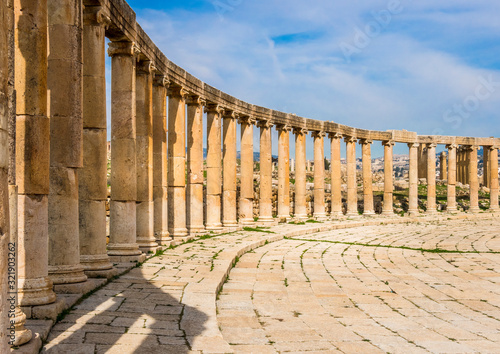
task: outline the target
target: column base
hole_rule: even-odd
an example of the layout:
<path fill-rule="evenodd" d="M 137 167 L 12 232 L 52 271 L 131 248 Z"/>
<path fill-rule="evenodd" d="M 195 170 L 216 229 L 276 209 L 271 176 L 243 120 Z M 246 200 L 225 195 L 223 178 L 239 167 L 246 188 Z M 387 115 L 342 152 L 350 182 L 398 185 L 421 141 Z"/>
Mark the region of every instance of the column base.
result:
<path fill-rule="evenodd" d="M 145 261 L 146 257 L 146 255 L 142 253 L 138 254 L 140 255 L 109 255 L 111 261 L 115 263 L 140 263 Z"/>
<path fill-rule="evenodd" d="M 108 279 L 97 279 L 93 278 L 81 283 L 69 284 L 64 284 L 54 285 L 54 291 L 58 294 L 85 294 L 89 292 L 106 283 Z"/>
<path fill-rule="evenodd" d="M 330 213 L 330 217 L 333 218 L 342 217 L 345 215 L 341 212 L 343 211 L 333 211 Z"/>
<path fill-rule="evenodd" d="M 53 284 L 49 276 L 32 279 L 19 279 L 19 284 L 18 291 L 19 299 L 18 297 L 19 306 L 34 306 L 45 305 L 53 303 L 56 301 L 56 295 L 53 290 Z"/>
<path fill-rule="evenodd" d="M 245 226 L 251 226 L 255 224 L 255 221 L 252 219 L 248 218 L 246 219 L 240 219 L 240 220 L 239 224 Z"/>
<path fill-rule="evenodd" d="M 437 215 L 438 213 L 439 212 L 435 209 L 429 209 L 426 211 L 426 215 Z"/>
<path fill-rule="evenodd" d="M 370 211 L 365 211 L 363 212 L 363 216 L 369 216 L 367 217 L 373 216 L 377 215 L 376 214 L 374 210 L 368 210 Z"/>
<path fill-rule="evenodd" d="M 223 228 L 221 223 L 216 223 L 218 224 L 207 225 L 205 228 L 206 230 L 211 231 L 222 231 Z"/>
<path fill-rule="evenodd" d="M 299 221 L 307 220 L 308 218 L 309 217 L 305 214 L 297 214 L 299 215 L 295 215 L 294 219 L 298 220 Z"/>
<path fill-rule="evenodd" d="M 258 222 L 266 223 L 270 223 L 274 222 L 274 218 L 272 217 L 267 216 L 263 217 L 259 217 Z"/>
<path fill-rule="evenodd" d="M 119 274 L 120 274 L 121 270 L 113 267 L 111 269 L 103 270 L 86 270 L 85 273 L 89 279 L 98 278 L 104 279 L 108 279 L 108 280 Z"/>
<path fill-rule="evenodd" d="M 163 231 L 155 234 L 155 237 L 157 244 L 162 246 L 166 245 L 170 245 L 170 243 L 172 240 L 168 231 Z"/>
<path fill-rule="evenodd" d="M 381 214 L 383 216 L 393 216 L 395 215 L 394 210 L 383 210 Z"/>
<path fill-rule="evenodd" d="M 139 245 L 136 243 L 111 243 L 107 245 L 108 253 L 107 251 L 109 258 L 110 256 L 110 261 L 112 256 L 132 256 L 132 257 L 141 255 L 142 253 L 139 249 Z"/>
<path fill-rule="evenodd" d="M 450 214 L 458 213 L 458 209 L 455 207 L 448 208 L 447 206 L 446 212 Z"/>
<path fill-rule="evenodd" d="M 74 304 L 78 298 L 78 296 L 73 296 L 75 297 L 74 302 L 70 300 L 71 303 L 66 302 L 69 300 L 63 297 L 56 299 L 58 300 L 50 304 L 31 306 L 21 306 L 21 310 L 26 314 L 27 318 L 34 319 L 38 319 L 45 320 L 50 319 L 55 321 L 60 313 Z"/>
<path fill-rule="evenodd" d="M 87 277 L 84 273 L 84 268 L 79 264 L 74 265 L 67 265 L 53 266 L 49 265 L 48 270 L 49 277 L 54 285 L 63 284 L 68 284 L 81 283 L 86 281 Z"/>
<path fill-rule="evenodd" d="M 174 239 L 177 238 L 186 237 L 188 236 L 188 232 L 187 228 L 174 228 L 170 233 L 170 234 Z"/>
<path fill-rule="evenodd" d="M 230 228 L 234 227 L 238 227 L 238 222 L 236 220 L 233 220 L 229 221 L 223 221 L 223 226 L 224 228 L 228 227 Z"/>
<path fill-rule="evenodd" d="M 150 252 L 155 253 L 159 246 L 157 243 L 155 238 L 152 238 L 146 237 L 144 238 L 137 238 L 137 243 L 139 247 L 139 250 L 144 253 L 148 253 Z"/>
<path fill-rule="evenodd" d="M 473 207 L 472 209 L 472 206 L 469 210 L 471 213 L 476 214 L 480 212 L 481 211 L 479 207 Z"/>
<path fill-rule="evenodd" d="M 409 210 L 408 213 L 410 217 L 412 217 L 419 216 L 420 214 L 418 210 Z"/>
<path fill-rule="evenodd" d="M 15 338 L 13 342 L 13 346 L 20 346 L 30 341 L 33 335 L 31 330 L 25 328 L 26 319 L 26 315 L 23 313 L 19 307 L 16 307 L 15 312 L 14 322 L 15 332 Z"/>
<path fill-rule="evenodd" d="M 92 255 L 80 255 L 80 263 L 88 277 L 87 272 L 92 271 L 103 271 L 107 270 L 112 269 L 113 266 L 109 259 L 108 255 L 105 252 L 104 254 Z"/>
<path fill-rule="evenodd" d="M 319 221 L 322 221 L 327 219 L 327 217 L 326 213 L 314 213 L 313 216 L 313 218 Z"/>
<path fill-rule="evenodd" d="M 191 234 L 201 234 L 206 232 L 205 226 L 204 225 L 200 225 L 198 226 L 189 226 L 188 229 L 188 233 Z"/>
<path fill-rule="evenodd" d="M 500 207 L 492 207 L 494 208 L 490 208 L 489 211 L 492 212 L 496 213 L 500 212 Z"/>

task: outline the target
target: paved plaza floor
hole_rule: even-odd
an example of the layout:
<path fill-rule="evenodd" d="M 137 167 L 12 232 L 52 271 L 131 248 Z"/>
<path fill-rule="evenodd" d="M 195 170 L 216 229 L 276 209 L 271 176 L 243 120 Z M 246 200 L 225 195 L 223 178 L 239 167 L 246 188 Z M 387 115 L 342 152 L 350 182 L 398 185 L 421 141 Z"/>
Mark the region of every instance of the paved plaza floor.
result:
<path fill-rule="evenodd" d="M 53 327 L 43 351 L 50 353 L 274 353 L 285 352 L 362 353 L 500 353 L 500 218 L 449 220 L 442 217 L 409 223 L 399 219 L 370 221 L 371 226 L 360 226 L 364 221 L 359 220 L 300 225 L 283 225 L 270 229 L 248 230 L 214 237 L 210 236 L 168 250 L 110 283 L 84 300 Z"/>

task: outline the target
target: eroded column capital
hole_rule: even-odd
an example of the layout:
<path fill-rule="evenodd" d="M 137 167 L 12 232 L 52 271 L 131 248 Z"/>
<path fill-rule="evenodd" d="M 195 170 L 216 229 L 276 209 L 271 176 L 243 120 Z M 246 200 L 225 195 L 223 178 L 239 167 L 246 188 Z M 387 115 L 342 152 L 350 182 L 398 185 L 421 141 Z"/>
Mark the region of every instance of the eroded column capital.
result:
<path fill-rule="evenodd" d="M 109 43 L 108 54 L 110 57 L 122 55 L 120 56 L 135 56 L 139 54 L 140 52 L 139 48 L 136 46 L 134 42 L 128 41 L 114 41 Z"/>
<path fill-rule="evenodd" d="M 354 143 L 354 144 L 359 140 L 356 137 L 350 136 L 345 136 L 344 138 L 344 142 L 349 143 Z"/>
<path fill-rule="evenodd" d="M 389 141 L 383 141 L 381 142 L 383 146 L 393 147 L 395 145 L 395 141 L 391 140 L 387 140 Z"/>
<path fill-rule="evenodd" d="M 446 148 L 449 150 L 455 150 L 460 147 L 456 144 L 449 144 L 445 146 L 447 147 Z"/>
<path fill-rule="evenodd" d="M 289 132 L 293 129 L 287 124 L 277 124 L 276 126 L 276 130 L 279 132 Z"/>
<path fill-rule="evenodd" d="M 340 133 L 334 132 L 336 133 L 330 133 L 328 134 L 329 138 L 333 140 L 334 139 L 335 139 L 339 140 L 343 138 L 343 135 Z"/>
<path fill-rule="evenodd" d="M 311 136 L 314 138 L 324 138 L 326 135 L 327 134 L 323 131 L 311 131 Z"/>
<path fill-rule="evenodd" d="M 85 6 L 83 13 L 83 24 L 89 26 L 103 26 L 108 29 L 111 23 L 111 19 L 102 6 Z"/>
<path fill-rule="evenodd" d="M 369 139 L 359 139 L 358 142 L 360 145 L 369 145 L 373 144 L 373 140 Z"/>
<path fill-rule="evenodd" d="M 208 102 L 205 106 L 205 113 L 210 113 L 221 114 L 223 110 L 223 107 L 220 105 L 216 103 Z"/>
<path fill-rule="evenodd" d="M 495 150 L 499 150 L 500 148 L 500 146 L 488 146 L 487 148 L 491 151 Z"/>
<path fill-rule="evenodd" d="M 303 135 L 307 134 L 307 130 L 304 128 L 298 127 L 294 127 L 293 129 L 293 133 L 298 136 L 303 136 Z"/>
<path fill-rule="evenodd" d="M 257 125 L 260 128 L 268 128 L 268 129 L 272 127 L 273 125 L 273 124 L 270 119 L 266 119 L 262 120 L 258 120 Z"/>
<path fill-rule="evenodd" d="M 476 150 L 479 150 L 479 146 L 473 145 L 468 145 L 464 146 L 464 150 L 466 151 L 470 151 L 469 152 L 474 150 L 478 151 Z"/>
<path fill-rule="evenodd" d="M 231 109 L 223 108 L 222 113 L 222 117 L 228 119 L 238 119 L 239 113 L 232 110 Z"/>
<path fill-rule="evenodd" d="M 189 91 L 185 90 L 182 86 L 174 85 L 170 84 L 168 88 L 167 89 L 167 95 L 170 97 L 179 97 L 184 99 L 189 95 Z"/>
<path fill-rule="evenodd" d="M 421 145 L 418 143 L 409 143 L 406 145 L 410 148 L 417 148 Z"/>
<path fill-rule="evenodd" d="M 426 147 L 429 149 L 430 148 L 436 148 L 437 146 L 437 144 L 435 143 L 429 143 L 427 145 L 426 143 Z"/>
<path fill-rule="evenodd" d="M 256 124 L 256 119 L 252 117 L 239 114 L 237 120 L 239 124 L 245 124 L 252 125 Z"/>
<path fill-rule="evenodd" d="M 153 85 L 156 86 L 168 87 L 170 84 L 170 82 L 167 76 L 161 75 L 155 75 L 153 81 Z"/>
<path fill-rule="evenodd" d="M 202 98 L 201 96 L 195 95 L 188 95 L 186 98 L 186 104 L 189 106 L 205 106 L 206 104 L 206 99 Z"/>
<path fill-rule="evenodd" d="M 149 75 L 153 74 L 156 70 L 156 68 L 154 64 L 151 60 L 139 60 L 136 67 L 137 71 L 137 74 L 142 75 Z"/>

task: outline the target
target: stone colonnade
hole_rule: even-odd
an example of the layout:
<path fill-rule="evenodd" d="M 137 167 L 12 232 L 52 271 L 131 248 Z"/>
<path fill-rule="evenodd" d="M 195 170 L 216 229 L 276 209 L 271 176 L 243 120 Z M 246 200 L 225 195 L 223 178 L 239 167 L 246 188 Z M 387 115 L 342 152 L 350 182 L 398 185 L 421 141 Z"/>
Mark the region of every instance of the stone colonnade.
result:
<path fill-rule="evenodd" d="M 479 212 L 478 146 L 484 146 L 485 185 L 490 188 L 491 210 L 498 211 L 498 139 L 419 136 L 405 131 L 384 132 L 360 130 L 330 122 L 316 121 L 247 104 L 199 81 L 166 59 L 135 22 L 135 15 L 124 1 L 1 0 L 0 5 L 0 155 L 0 240 L 3 254 L 8 255 L 8 241 L 16 243 L 18 261 L 17 303 L 15 315 L 16 344 L 23 344 L 32 337 L 24 327 L 24 318 L 43 318 L 61 309 L 57 293 L 85 293 L 94 277 L 111 277 L 117 272 L 112 263 L 140 261 L 158 248 L 200 233 L 235 229 L 255 222 L 269 224 L 295 217 L 298 221 L 308 218 L 306 205 L 307 173 L 312 169 L 306 158 L 306 134 L 312 134 L 314 156 L 314 218 L 321 219 L 343 216 L 341 144 L 345 142 L 347 179 L 346 216 L 375 215 L 372 173 L 372 144 L 377 142 L 384 147 L 384 185 L 382 215 L 393 215 L 393 151 L 395 143 L 407 143 L 410 150 L 410 215 L 418 215 L 418 177 L 428 178 L 427 214 L 436 213 L 436 144 L 447 146 L 448 159 L 442 154 L 440 177 L 448 180 L 447 211 L 457 212 L 456 187 L 457 182 L 470 183 L 471 212 Z M 0 257 L 1 315 L 7 315 L 8 258 Z M 106 117 L 105 38 L 111 40 L 107 53 L 111 58 L 111 117 Z M 277 214 L 273 215 L 273 143 L 278 145 Z M 260 150 L 259 171 L 254 171 L 254 129 L 258 129 Z M 362 193 L 358 195 L 356 143 L 362 156 Z M 329 140 L 331 158 L 330 171 L 325 171 L 325 139 Z M 331 206 L 326 205 L 326 173 L 331 180 Z M 241 159 L 239 177 L 237 172 L 238 126 L 241 132 L 240 143 Z M 259 187 L 259 216 L 254 220 L 255 189 Z M 295 156 L 290 165 L 290 138 L 295 140 Z M 109 193 L 110 208 L 108 241 L 106 207 Z M 0 334 L 7 331 L 3 316 L 0 320 Z M 110 167 L 107 156 L 108 135 L 111 141 Z M 293 182 L 296 196 L 291 201 L 290 186 Z M 278 132 L 278 142 L 272 140 L 273 128 Z M 1 338 L 0 351 L 5 352 L 5 338 Z M 202 152 L 206 136 L 207 157 Z M 365 203 L 361 211 L 357 200 Z M 106 129 L 109 118 L 111 130 Z"/>

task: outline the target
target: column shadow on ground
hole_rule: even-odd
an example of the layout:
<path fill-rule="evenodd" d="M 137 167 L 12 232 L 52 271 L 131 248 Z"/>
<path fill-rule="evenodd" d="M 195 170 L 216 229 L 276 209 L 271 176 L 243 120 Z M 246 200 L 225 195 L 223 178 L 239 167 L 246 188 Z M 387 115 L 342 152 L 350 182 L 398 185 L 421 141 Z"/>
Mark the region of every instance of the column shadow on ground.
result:
<path fill-rule="evenodd" d="M 181 303 L 184 284 L 167 281 L 154 280 L 153 272 L 147 276 L 148 265 L 133 269 L 128 273 L 112 281 L 75 306 L 52 328 L 42 353 L 59 354 L 71 353 L 76 354 L 112 353 L 121 354 L 187 353 L 191 350 L 184 330 L 189 330 L 189 336 L 195 338 L 204 331 L 208 317 L 205 313 Z M 189 320 L 185 324 L 190 328 L 181 328 L 181 321 L 184 313 L 189 313 Z M 161 268 L 155 268 L 158 273 Z"/>

